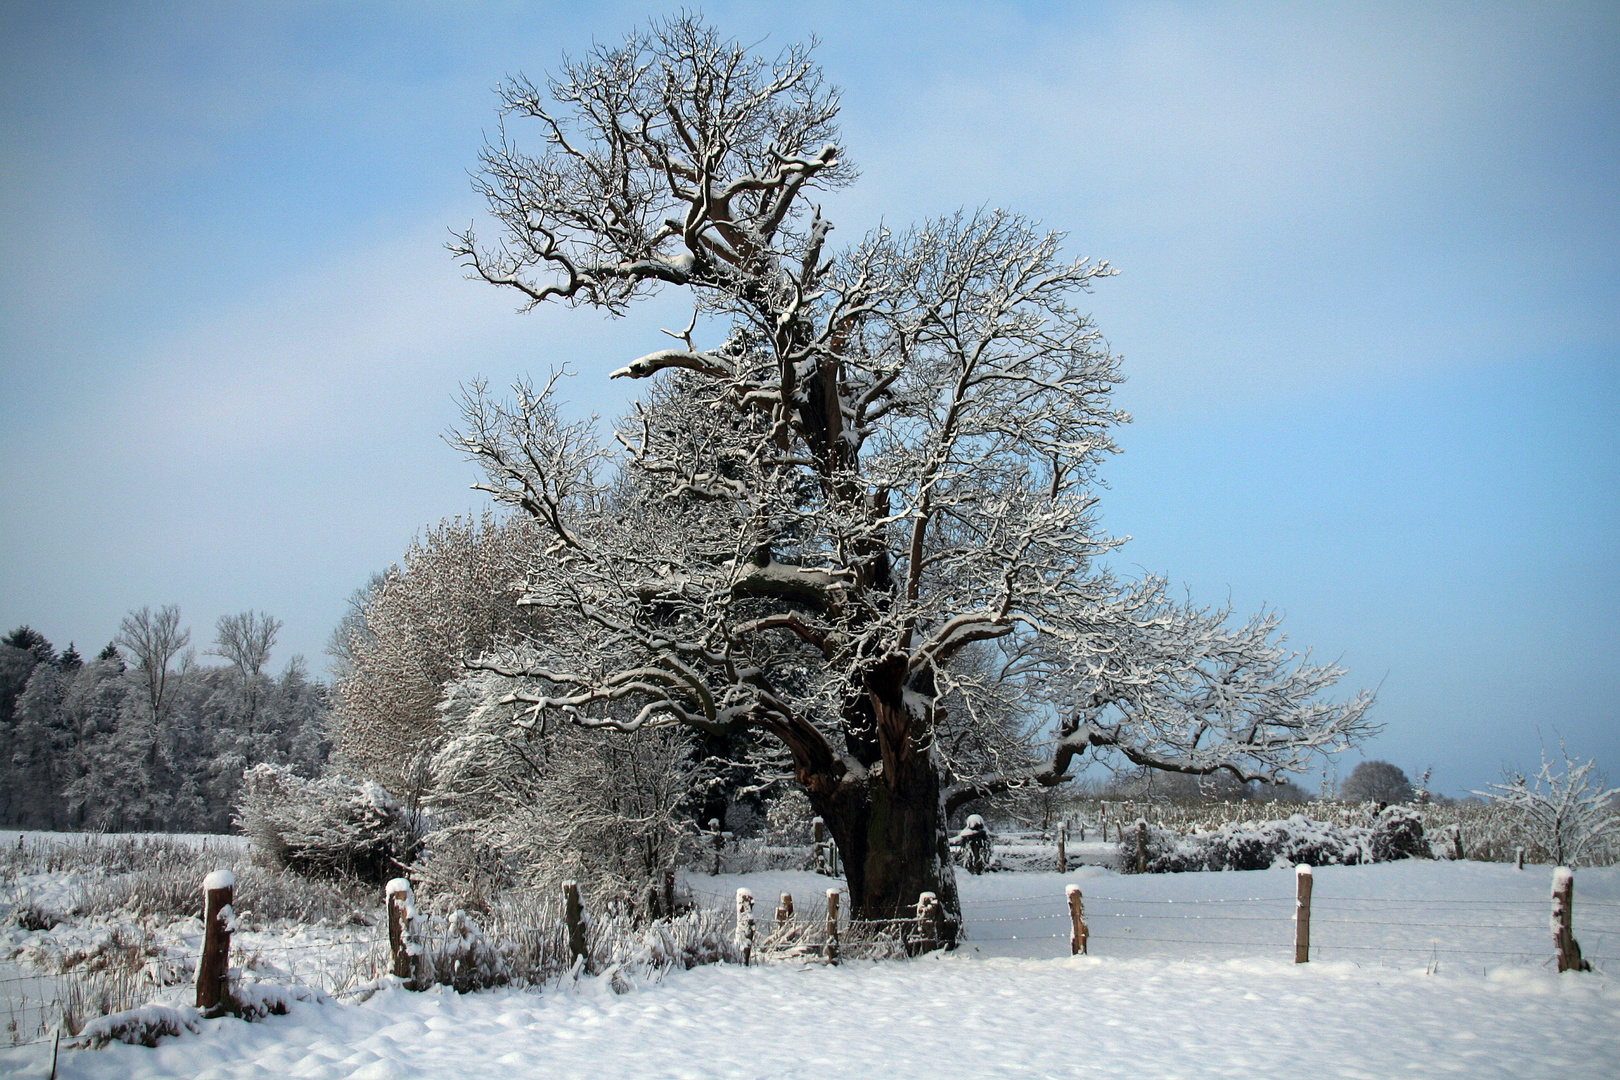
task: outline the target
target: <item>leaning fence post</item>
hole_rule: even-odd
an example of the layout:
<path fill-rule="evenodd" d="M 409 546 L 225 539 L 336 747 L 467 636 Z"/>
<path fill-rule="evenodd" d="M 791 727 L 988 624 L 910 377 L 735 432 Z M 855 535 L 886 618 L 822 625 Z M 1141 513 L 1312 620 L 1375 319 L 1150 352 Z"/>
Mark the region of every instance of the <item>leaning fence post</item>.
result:
<path fill-rule="evenodd" d="M 1067 872 L 1067 857 L 1066 848 L 1068 833 L 1068 824 L 1066 820 L 1060 820 L 1057 827 L 1057 855 L 1058 873 L 1063 874 Z"/>
<path fill-rule="evenodd" d="M 1573 885 L 1573 872 L 1565 867 L 1558 867 L 1554 870 L 1552 882 L 1552 927 L 1557 955 L 1557 972 L 1591 970 L 1591 964 L 1582 957 L 1580 946 L 1572 934 Z"/>
<path fill-rule="evenodd" d="M 826 889 L 827 909 L 825 956 L 828 962 L 837 964 L 839 956 L 839 890 L 835 889 Z"/>
<path fill-rule="evenodd" d="M 405 980 L 406 989 L 423 989 L 420 974 L 422 951 L 418 936 L 417 913 L 413 891 L 405 878 L 395 878 L 386 883 L 385 890 L 389 919 L 389 936 L 393 975 Z"/>
<path fill-rule="evenodd" d="M 1139 817 L 1136 822 L 1137 846 L 1135 863 L 1137 874 L 1145 873 L 1147 864 L 1147 835 L 1148 825 L 1145 818 Z"/>
<path fill-rule="evenodd" d="M 794 918 L 794 902 L 791 893 L 783 892 L 780 896 L 779 904 L 775 912 L 775 920 L 779 926 L 792 922 Z"/>
<path fill-rule="evenodd" d="M 586 942 L 586 920 L 579 887 L 576 881 L 568 880 L 563 883 L 564 893 L 564 918 L 566 926 L 569 952 L 574 964 L 583 969 L 588 962 L 588 954 Z"/>
<path fill-rule="evenodd" d="M 1295 963 L 1307 963 L 1309 959 L 1311 900 L 1313 881 L 1312 868 L 1307 865 L 1298 865 L 1296 869 L 1295 950 Z"/>
<path fill-rule="evenodd" d="M 1071 955 L 1079 955 L 1088 953 L 1089 930 L 1084 915 L 1082 891 L 1078 884 L 1068 884 L 1065 889 L 1071 920 Z"/>
<path fill-rule="evenodd" d="M 755 934 L 755 921 L 752 911 L 754 903 L 754 896 L 748 888 L 737 888 L 736 893 L 736 922 L 734 938 L 737 946 L 742 955 L 743 966 L 750 966 Z"/>
<path fill-rule="evenodd" d="M 204 937 L 203 950 L 197 967 L 196 1008 L 218 1015 L 232 1007 L 228 984 L 231 935 L 236 925 L 232 905 L 234 889 L 233 871 L 220 869 L 207 874 L 203 886 L 205 893 Z"/>

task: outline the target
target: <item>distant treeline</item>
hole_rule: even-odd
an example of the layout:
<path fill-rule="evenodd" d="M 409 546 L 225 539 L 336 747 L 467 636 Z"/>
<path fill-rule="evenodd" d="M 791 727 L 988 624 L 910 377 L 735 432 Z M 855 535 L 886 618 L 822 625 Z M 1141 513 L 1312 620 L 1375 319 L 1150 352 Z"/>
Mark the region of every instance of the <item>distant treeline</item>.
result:
<path fill-rule="evenodd" d="M 226 661 L 214 667 L 198 664 L 175 607 L 165 607 L 155 614 L 146 608 L 127 617 L 117 638 L 93 658 L 85 659 L 72 644 L 60 652 L 40 634 L 25 625 L 0 638 L 0 826 L 66 830 L 228 832 L 244 769 L 262 762 L 290 766 L 300 775 L 316 776 L 327 758 L 328 688 L 309 679 L 302 658 L 294 656 L 279 676 L 262 671 L 280 624 L 266 615 L 249 613 L 222 618 L 209 653 Z"/>

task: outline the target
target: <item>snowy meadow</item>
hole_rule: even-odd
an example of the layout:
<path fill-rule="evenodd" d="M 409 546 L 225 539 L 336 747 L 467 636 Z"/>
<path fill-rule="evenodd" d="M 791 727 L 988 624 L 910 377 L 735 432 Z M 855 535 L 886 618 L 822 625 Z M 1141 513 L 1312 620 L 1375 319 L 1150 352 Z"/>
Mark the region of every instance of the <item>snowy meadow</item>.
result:
<path fill-rule="evenodd" d="M 630 953 L 590 974 L 571 970 L 537 984 L 458 993 L 447 985 L 413 993 L 385 975 L 389 945 L 380 899 L 257 870 L 232 840 L 101 840 L 123 858 L 144 852 L 146 865 L 88 871 L 72 850 L 96 841 L 28 835 L 23 844 L 58 851 L 59 871 L 8 876 L 0 987 L 21 1044 L 0 1052 L 0 1076 L 48 1076 L 54 1041 L 27 1041 L 56 1019 L 27 1013 L 62 981 L 106 984 L 120 970 L 140 1001 L 171 1006 L 181 1032 L 146 1045 L 63 1043 L 59 1077 L 471 1077 L 518 1065 L 540 1076 L 590 1070 L 601 1077 L 770 1077 L 911 1076 L 1115 1076 L 1126 1063 L 1142 1076 L 1340 1076 L 1612 1077 L 1620 1025 L 1620 868 L 1578 871 L 1573 926 L 1594 971 L 1553 974 L 1548 867 L 1431 859 L 1315 868 L 1310 962 L 1293 964 L 1295 872 L 1288 868 L 1229 873 L 1125 874 L 1094 864 L 1057 872 L 959 874 L 965 927 L 960 949 L 907 960 L 900 948 L 878 961 L 858 954 L 829 965 L 817 950 L 769 949 L 784 938 L 771 911 L 785 892 L 806 928 L 819 927 L 832 877 L 794 869 L 717 875 L 685 870 L 676 888 L 707 917 L 708 932 L 727 946 L 738 888 L 758 897 L 757 951 L 750 967 L 724 946 L 713 964 L 659 964 Z M 286 987 L 287 1012 L 250 1023 L 188 1010 L 203 926 L 196 914 L 163 913 L 139 883 L 167 857 L 170 872 L 235 858 L 243 872 L 232 959 L 247 986 Z M 1080 887 L 1090 934 L 1087 955 L 1071 956 L 1066 886 Z M 1075 844 L 1075 858 L 1105 862 L 1113 844 Z M 195 851 L 196 865 L 182 865 L 179 848 Z M 855 941 L 846 903 L 842 932 Z M 184 902 L 198 908 L 197 882 Z"/>

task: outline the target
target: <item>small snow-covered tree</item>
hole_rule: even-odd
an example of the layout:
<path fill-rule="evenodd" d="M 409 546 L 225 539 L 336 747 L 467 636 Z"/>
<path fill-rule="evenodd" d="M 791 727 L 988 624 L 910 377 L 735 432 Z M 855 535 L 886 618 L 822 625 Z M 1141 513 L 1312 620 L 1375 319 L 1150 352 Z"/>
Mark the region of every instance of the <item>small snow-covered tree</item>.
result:
<path fill-rule="evenodd" d="M 426 874 L 443 885 L 477 894 L 481 879 L 521 881 L 531 885 L 556 886 L 568 878 L 588 882 L 594 896 L 639 899 L 647 883 L 674 864 L 685 823 L 679 809 L 699 776 L 689 737 L 681 728 L 596 733 L 543 716 L 536 724 L 513 725 L 509 708 L 497 704 L 519 689 L 522 681 L 476 671 L 450 685 L 443 705 L 443 733 L 430 764 L 431 787 L 427 802 L 438 828 L 428 838 Z"/>
<path fill-rule="evenodd" d="M 1521 842 L 1544 851 L 1555 865 L 1572 867 L 1608 860 L 1612 846 L 1620 840 L 1620 810 L 1615 803 L 1620 790 L 1606 788 L 1591 759 L 1581 763 L 1571 759 L 1561 743 L 1560 748 L 1561 765 L 1549 759 L 1543 749 L 1540 771 L 1531 779 L 1521 773 L 1510 775 L 1506 784 L 1490 785 L 1491 791 L 1475 791 L 1511 816 Z"/>
<path fill-rule="evenodd" d="M 416 538 L 399 563 L 378 579 L 344 622 L 345 640 L 338 645 L 343 670 L 336 682 L 330 727 L 335 751 L 343 767 L 370 778 L 409 801 L 418 798 L 426 781 L 426 765 L 441 731 L 440 705 L 448 686 L 464 673 L 464 663 L 498 647 L 506 647 L 540 622 L 537 614 L 517 606 L 515 590 L 532 567 L 525 559 L 535 546 L 532 526 L 523 518 L 501 521 L 487 513 L 478 519 L 447 519 Z"/>
<path fill-rule="evenodd" d="M 1322 700 L 1342 673 L 1285 650 L 1274 614 L 1243 620 L 1173 600 L 1164 580 L 1120 581 L 1095 565 L 1116 543 L 1094 521 L 1096 475 L 1124 415 L 1110 404 L 1119 364 L 1076 301 L 1112 269 L 1061 255 L 1062 238 L 1001 210 L 952 215 L 902 232 L 880 229 L 844 251 L 828 247 L 831 226 L 810 197 L 854 179 L 834 126 L 840 99 L 799 45 L 767 60 L 685 14 L 568 63 L 544 89 L 520 77 L 500 89 L 507 115 L 534 122 L 543 151 L 526 154 L 501 134 L 485 148 L 480 184 L 502 236 L 489 247 L 468 231 L 451 246 L 475 277 L 522 294 L 528 307 L 554 300 L 619 312 L 657 287 L 688 289 L 697 313 L 677 340 L 614 373 L 663 385 L 615 433 L 623 454 L 615 472 L 590 428 L 558 417 L 555 379 L 501 401 L 474 384 L 457 443 L 486 470 L 486 491 L 530 516 L 546 538 L 520 603 L 556 614 L 562 632 L 521 642 L 482 666 L 525 685 L 504 693 L 525 725 L 553 715 L 581 726 L 630 732 L 674 724 L 712 734 L 745 732 L 777 744 L 843 853 L 854 911 L 861 918 L 897 917 L 933 891 L 953 920 L 958 910 L 945 824 L 950 809 L 1024 784 L 1061 784 L 1088 750 L 1171 771 L 1272 780 L 1365 735 L 1370 697 Z M 1044 756 L 1006 734 L 1017 729 L 1045 732 Z M 719 328 L 713 344 L 699 344 L 699 315 Z"/>

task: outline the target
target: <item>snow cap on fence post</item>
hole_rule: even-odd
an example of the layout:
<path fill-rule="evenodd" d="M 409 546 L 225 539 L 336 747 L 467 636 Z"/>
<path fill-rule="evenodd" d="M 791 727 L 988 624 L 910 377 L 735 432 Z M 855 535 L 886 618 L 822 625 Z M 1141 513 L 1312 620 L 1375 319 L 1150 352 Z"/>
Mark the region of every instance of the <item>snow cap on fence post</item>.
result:
<path fill-rule="evenodd" d="M 1295 954 L 1295 963 L 1305 963 L 1309 961 L 1311 899 L 1313 881 L 1312 868 L 1307 864 L 1296 865 Z"/>

